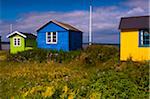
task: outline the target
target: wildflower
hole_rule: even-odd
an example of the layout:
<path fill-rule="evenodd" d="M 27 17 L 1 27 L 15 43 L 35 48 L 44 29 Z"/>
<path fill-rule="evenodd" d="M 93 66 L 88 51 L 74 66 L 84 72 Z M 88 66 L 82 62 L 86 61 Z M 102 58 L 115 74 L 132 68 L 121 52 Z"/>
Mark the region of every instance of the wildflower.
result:
<path fill-rule="evenodd" d="M 41 94 L 45 97 L 51 97 L 54 93 L 54 87 L 47 87 L 46 91 L 43 93 Z"/>
<path fill-rule="evenodd" d="M 75 95 L 75 91 L 74 91 L 69 94 L 68 99 L 74 99 Z"/>
<path fill-rule="evenodd" d="M 64 93 L 67 93 L 68 89 L 67 85 L 66 87 L 65 85 L 63 89 Z"/>
<path fill-rule="evenodd" d="M 28 95 L 29 91 L 28 91 L 24 93 L 23 96 L 24 97 L 26 97 Z"/>
<path fill-rule="evenodd" d="M 30 91 L 31 94 L 34 93 L 35 89 L 35 87 L 33 87 Z"/>
<path fill-rule="evenodd" d="M 100 99 L 101 95 L 101 93 L 95 92 L 94 92 L 90 95 L 90 99 Z"/>
<path fill-rule="evenodd" d="M 74 97 L 71 93 L 68 97 L 68 99 L 74 99 Z"/>
<path fill-rule="evenodd" d="M 14 96 L 12 96 L 11 99 L 14 99 Z"/>

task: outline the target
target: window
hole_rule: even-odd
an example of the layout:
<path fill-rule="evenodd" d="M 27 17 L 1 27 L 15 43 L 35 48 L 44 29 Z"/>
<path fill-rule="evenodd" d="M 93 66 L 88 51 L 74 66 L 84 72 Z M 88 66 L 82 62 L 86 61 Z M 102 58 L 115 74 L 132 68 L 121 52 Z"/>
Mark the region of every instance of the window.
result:
<path fill-rule="evenodd" d="M 49 44 L 57 44 L 57 32 L 46 32 L 46 43 Z"/>
<path fill-rule="evenodd" d="M 15 47 L 20 46 L 21 46 L 21 38 L 20 37 L 16 37 L 13 39 L 14 45 Z"/>
<path fill-rule="evenodd" d="M 150 30 L 148 29 L 143 29 L 145 30 L 140 30 L 140 38 L 139 36 L 140 43 L 139 41 L 140 45 L 141 46 L 150 46 Z"/>

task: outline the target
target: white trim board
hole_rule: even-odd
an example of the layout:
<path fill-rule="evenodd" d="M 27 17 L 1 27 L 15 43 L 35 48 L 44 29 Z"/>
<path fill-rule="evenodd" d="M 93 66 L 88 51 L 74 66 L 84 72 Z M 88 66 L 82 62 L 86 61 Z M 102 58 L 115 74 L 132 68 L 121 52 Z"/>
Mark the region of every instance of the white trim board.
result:
<path fill-rule="evenodd" d="M 13 35 L 16 34 L 17 34 L 25 38 L 27 38 L 27 36 L 23 34 L 19 33 L 21 32 L 15 31 L 6 36 L 8 38 Z"/>
<path fill-rule="evenodd" d="M 46 44 L 57 44 L 58 40 L 58 32 L 56 32 L 56 42 L 53 42 L 53 32 L 46 32 L 46 40 Z M 47 34 L 50 33 L 51 33 L 51 42 L 47 42 L 48 41 L 47 37 L 48 39 L 48 35 Z"/>

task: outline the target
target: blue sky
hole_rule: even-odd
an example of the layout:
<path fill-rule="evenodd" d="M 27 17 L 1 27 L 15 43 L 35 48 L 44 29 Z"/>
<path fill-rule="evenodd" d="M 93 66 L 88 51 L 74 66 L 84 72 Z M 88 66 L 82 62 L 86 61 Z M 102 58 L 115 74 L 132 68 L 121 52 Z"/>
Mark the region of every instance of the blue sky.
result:
<path fill-rule="evenodd" d="M 122 2 L 120 1 L 122 0 L 115 0 L 115 3 L 114 0 L 73 0 L 75 1 L 71 0 L 1 0 L 1 5 L 2 10 L 1 19 L 6 20 L 13 20 L 17 18 L 19 18 L 20 15 L 24 13 L 33 12 L 39 12 L 54 11 L 58 11 L 65 12 L 77 10 L 86 10 L 90 9 L 88 8 L 90 3 L 90 1 L 92 1 L 92 5 L 95 7 L 104 6 L 108 6 L 117 5 Z"/>
<path fill-rule="evenodd" d="M 13 23 L 13 30 L 16 30 L 26 32 L 32 32 L 36 34 L 36 30 L 41 26 L 47 22 L 53 19 L 71 24 L 82 30 L 84 33 L 84 42 L 87 42 L 88 35 L 88 31 L 89 9 L 89 4 L 90 0 L 0 0 L 0 36 L 1 34 L 4 41 L 5 41 L 9 40 L 4 37 L 9 33 L 9 25 Z M 119 22 L 121 17 L 129 16 L 148 15 L 149 15 L 148 9 L 148 0 L 92 0 L 93 10 L 93 36 L 94 42 L 103 43 L 119 43 L 119 33 L 118 28 Z"/>

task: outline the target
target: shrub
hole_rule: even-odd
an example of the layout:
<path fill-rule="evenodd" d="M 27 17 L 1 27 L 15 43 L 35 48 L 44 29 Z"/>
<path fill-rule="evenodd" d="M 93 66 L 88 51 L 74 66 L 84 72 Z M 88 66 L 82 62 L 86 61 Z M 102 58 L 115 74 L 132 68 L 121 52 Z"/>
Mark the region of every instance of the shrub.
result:
<path fill-rule="evenodd" d="M 36 49 L 32 49 L 34 50 L 26 50 L 28 51 L 19 52 L 16 54 L 10 54 L 7 56 L 7 60 L 10 61 L 22 62 L 27 61 L 36 61 L 41 62 L 49 60 L 52 61 L 58 62 L 60 63 L 64 61 L 64 62 L 68 62 L 74 59 L 78 56 L 80 55 L 80 51 L 75 51 L 65 52 L 61 50 L 60 51 L 52 50 Z"/>
<path fill-rule="evenodd" d="M 107 61 L 104 63 L 98 65 L 106 67 L 104 68 L 106 69 L 102 69 L 98 67 L 97 66 L 88 68 L 84 67 L 81 65 L 76 65 L 76 63 L 70 64 L 60 64 L 52 62 L 46 63 L 30 62 L 22 63 L 12 62 L 8 62 L 4 64 L 0 64 L 1 69 L 0 82 L 0 86 L 2 86 L 0 96 L 1 97 L 5 99 L 6 98 L 12 97 L 21 99 L 24 98 L 35 98 L 42 99 L 40 98 L 60 99 L 64 98 L 85 99 L 93 98 L 94 99 L 100 98 L 101 99 L 122 99 L 126 98 L 137 99 L 148 99 L 149 93 L 149 64 L 147 63 L 124 62 L 120 64 L 119 64 L 122 69 L 118 71 L 117 72 L 115 68 L 112 68 L 114 64 L 111 59 Z M 76 60 L 77 63 L 80 60 Z M 85 55 L 86 58 L 86 52 L 84 55 Z"/>
<path fill-rule="evenodd" d="M 72 61 L 76 59 L 80 61 L 83 64 L 87 66 L 94 66 L 98 63 L 103 63 L 111 59 L 114 59 L 114 61 L 117 61 L 118 57 L 118 49 L 117 47 L 109 46 L 104 46 L 94 45 L 87 47 L 85 50 L 81 51 L 82 50 L 74 51 L 65 52 L 61 50 L 60 51 L 54 50 L 35 49 L 17 53 L 18 54 L 9 54 L 7 58 L 8 61 L 15 61 L 19 62 L 30 61 L 36 61 L 40 62 L 47 61 L 54 61 L 60 63 L 64 62 L 68 62 Z"/>
<path fill-rule="evenodd" d="M 91 89 L 88 94 L 90 95 L 90 94 L 94 92 L 94 93 L 98 93 L 101 94 L 101 98 L 103 99 L 110 98 L 124 99 L 129 98 L 140 98 L 142 99 L 148 97 L 148 94 L 144 94 L 146 93 L 142 90 L 139 89 L 141 88 L 145 88 L 145 86 L 142 87 L 135 83 L 134 82 L 132 78 L 130 79 L 127 77 L 129 76 L 122 72 L 116 72 L 112 70 L 108 70 L 110 71 L 102 71 L 104 72 L 98 71 L 97 73 L 93 75 L 92 84 L 90 85 L 90 89 Z M 142 80 L 141 80 L 139 81 L 146 82 Z M 147 81 L 148 81 L 148 79 L 144 79 Z M 136 79 L 135 77 L 134 81 Z M 95 78 L 94 76 L 95 75 Z"/>
<path fill-rule="evenodd" d="M 149 87 L 149 62 L 139 63 L 132 62 L 128 63 L 127 61 L 126 67 L 127 66 L 125 70 L 123 71 L 126 73 L 127 73 L 129 78 L 132 79 L 132 80 L 135 84 L 139 86 L 139 90 L 147 92 L 148 95 Z"/>
<path fill-rule="evenodd" d="M 117 47 L 111 46 L 94 45 L 88 47 L 84 50 L 83 50 L 82 54 L 81 52 L 80 60 L 82 60 L 83 64 L 85 64 L 89 66 L 90 64 L 90 66 L 94 66 L 98 63 L 103 63 L 111 59 L 113 59 L 118 62 L 117 59 L 118 61 L 118 55 L 119 57 L 118 53 L 119 51 Z"/>
<path fill-rule="evenodd" d="M 34 49 L 32 50 L 28 50 L 21 52 L 16 53 L 18 54 L 10 54 L 7 56 L 7 60 L 10 61 L 24 62 L 25 61 L 37 61 L 41 62 L 46 60 L 47 58 L 47 50 L 39 49 Z"/>

